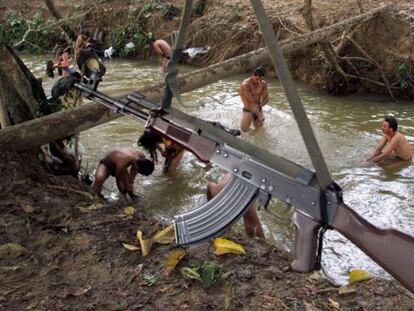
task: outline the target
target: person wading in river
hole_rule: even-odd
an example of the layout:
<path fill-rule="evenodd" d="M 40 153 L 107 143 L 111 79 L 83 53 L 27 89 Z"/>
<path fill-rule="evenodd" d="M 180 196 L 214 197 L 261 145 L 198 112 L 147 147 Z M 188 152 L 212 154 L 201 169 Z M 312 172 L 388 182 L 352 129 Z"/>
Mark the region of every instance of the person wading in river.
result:
<path fill-rule="evenodd" d="M 366 160 L 372 162 L 380 162 L 385 159 L 395 157 L 401 160 L 411 160 L 413 155 L 413 149 L 412 147 L 404 135 L 398 132 L 397 133 L 398 125 L 397 120 L 392 116 L 386 116 L 383 122 L 382 127 L 383 136 L 380 142 L 375 149 L 373 154 Z"/>
<path fill-rule="evenodd" d="M 167 41 L 160 39 L 156 40 L 153 40 L 152 43 L 155 53 L 160 56 L 161 68 L 160 66 L 161 73 L 165 73 L 166 71 L 167 65 L 170 59 L 172 50 L 170 45 L 169 45 Z"/>
<path fill-rule="evenodd" d="M 240 89 L 240 94 L 243 104 L 243 113 L 241 121 L 241 130 L 244 132 L 248 132 L 250 127 L 252 123 L 255 128 L 262 127 L 264 122 L 264 116 L 262 111 L 262 107 L 268 103 L 268 94 L 267 85 L 263 78 L 265 75 L 265 69 L 262 67 L 257 67 L 250 77 L 242 82 Z"/>
<path fill-rule="evenodd" d="M 97 169 L 96 168 L 95 180 L 92 186 L 93 191 L 100 195 L 101 193 L 103 184 L 109 176 L 114 176 L 116 179 L 117 186 L 121 194 L 125 200 L 128 200 L 127 195 L 129 195 L 132 200 L 135 200 L 137 196 L 133 192 L 134 181 L 137 174 L 138 173 L 145 176 L 149 176 L 154 171 L 154 163 L 150 160 L 145 158 L 145 155 L 141 152 L 127 148 L 119 148 L 109 152 L 99 163 Z"/>

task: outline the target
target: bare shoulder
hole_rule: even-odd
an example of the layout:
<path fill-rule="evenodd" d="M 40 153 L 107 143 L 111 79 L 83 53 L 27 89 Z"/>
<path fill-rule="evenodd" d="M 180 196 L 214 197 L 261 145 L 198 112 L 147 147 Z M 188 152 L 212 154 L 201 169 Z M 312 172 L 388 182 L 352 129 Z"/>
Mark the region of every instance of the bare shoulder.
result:
<path fill-rule="evenodd" d="M 243 81 L 241 85 L 241 89 L 242 88 L 246 89 L 249 88 L 251 83 L 250 78 L 248 78 L 244 80 Z"/>

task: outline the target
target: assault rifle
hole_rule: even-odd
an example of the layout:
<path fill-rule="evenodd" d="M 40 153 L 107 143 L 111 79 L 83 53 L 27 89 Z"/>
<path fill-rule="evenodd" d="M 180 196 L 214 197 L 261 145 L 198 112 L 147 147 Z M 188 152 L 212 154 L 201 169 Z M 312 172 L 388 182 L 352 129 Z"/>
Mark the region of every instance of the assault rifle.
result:
<path fill-rule="evenodd" d="M 212 239 L 226 230 L 246 212 L 253 201 L 257 200 L 261 205 L 266 206 L 272 196 L 293 206 L 295 210 L 292 219 L 296 229 L 294 252 L 294 259 L 291 266 L 295 271 L 306 272 L 314 270 L 317 259 L 318 235 L 322 224 L 335 229 L 351 241 L 411 291 L 414 292 L 414 238 L 397 230 L 389 229 L 379 229 L 371 224 L 343 203 L 341 188 L 333 182 L 324 192 L 320 187 L 314 172 L 286 159 L 240 139 L 220 127 L 171 107 L 163 109 L 157 104 L 150 102 L 138 93 L 134 93 L 121 100 L 117 100 L 105 95 L 85 84 L 75 84 L 76 88 L 82 91 L 85 96 L 118 112 L 130 116 L 166 137 L 195 155 L 200 161 L 214 164 L 233 174 L 230 181 L 218 195 L 204 205 L 184 214 L 174 217 L 175 234 L 177 245 L 186 245 Z"/>

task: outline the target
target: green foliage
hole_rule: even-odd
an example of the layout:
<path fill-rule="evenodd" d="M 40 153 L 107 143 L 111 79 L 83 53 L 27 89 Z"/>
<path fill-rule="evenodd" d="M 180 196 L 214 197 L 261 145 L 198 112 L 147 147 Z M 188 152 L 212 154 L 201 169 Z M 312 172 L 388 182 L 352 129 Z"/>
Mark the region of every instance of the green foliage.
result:
<path fill-rule="evenodd" d="M 54 38 L 56 37 L 55 33 L 56 29 L 48 25 L 40 14 L 36 14 L 32 19 L 26 19 L 12 11 L 7 11 L 5 18 L 5 22 L 0 25 L 0 41 L 13 46 L 20 42 L 24 37 L 26 35 L 24 42 L 15 47 L 19 51 L 29 53 L 41 53 L 46 51 L 50 51 L 53 47 L 52 43 Z M 30 28 L 31 32 L 27 32 Z"/>
<path fill-rule="evenodd" d="M 116 26 L 109 34 L 109 44 L 115 49 L 115 54 L 121 57 L 125 57 L 134 56 L 143 51 L 149 51 L 151 40 L 153 36 L 151 32 L 144 32 L 149 18 L 153 12 L 154 12 L 163 8 L 154 1 L 145 1 L 138 13 L 137 7 L 130 6 L 128 10 L 128 23 L 123 26 Z M 133 47 L 127 47 L 127 43 L 132 43 Z"/>
<path fill-rule="evenodd" d="M 406 90 L 410 87 L 413 87 L 413 80 L 411 76 L 411 66 L 410 68 L 404 63 L 397 65 L 396 71 L 396 75 L 399 80 L 399 82 L 401 89 Z"/>
<path fill-rule="evenodd" d="M 181 273 L 184 278 L 190 279 L 194 279 L 200 282 L 204 288 L 208 288 L 217 283 L 218 281 L 226 279 L 232 272 L 223 272 L 219 266 L 212 262 L 207 261 L 203 261 L 198 263 L 191 265 L 191 267 L 184 267 L 181 269 Z"/>

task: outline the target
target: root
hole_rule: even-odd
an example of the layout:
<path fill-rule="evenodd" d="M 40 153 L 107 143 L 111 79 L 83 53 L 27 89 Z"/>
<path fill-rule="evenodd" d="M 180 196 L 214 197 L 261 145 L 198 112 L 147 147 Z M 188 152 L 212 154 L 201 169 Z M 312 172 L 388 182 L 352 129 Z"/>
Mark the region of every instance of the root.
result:
<path fill-rule="evenodd" d="M 93 201 L 95 197 L 90 193 L 84 191 L 78 190 L 68 187 L 62 186 L 52 185 L 48 184 L 50 185 L 46 185 L 46 187 L 53 189 L 70 192 L 75 193 L 84 197 L 90 201 Z"/>

